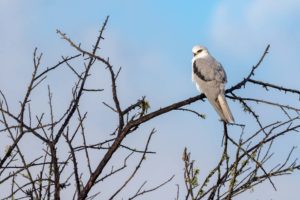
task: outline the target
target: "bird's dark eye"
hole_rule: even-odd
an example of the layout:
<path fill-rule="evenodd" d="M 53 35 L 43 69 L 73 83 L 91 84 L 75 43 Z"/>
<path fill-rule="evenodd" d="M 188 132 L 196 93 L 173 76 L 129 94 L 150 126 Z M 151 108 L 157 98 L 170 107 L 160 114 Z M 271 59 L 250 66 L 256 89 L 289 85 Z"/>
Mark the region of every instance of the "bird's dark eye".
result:
<path fill-rule="evenodd" d="M 199 53 L 203 51 L 203 49 L 200 49 L 196 52 Z"/>

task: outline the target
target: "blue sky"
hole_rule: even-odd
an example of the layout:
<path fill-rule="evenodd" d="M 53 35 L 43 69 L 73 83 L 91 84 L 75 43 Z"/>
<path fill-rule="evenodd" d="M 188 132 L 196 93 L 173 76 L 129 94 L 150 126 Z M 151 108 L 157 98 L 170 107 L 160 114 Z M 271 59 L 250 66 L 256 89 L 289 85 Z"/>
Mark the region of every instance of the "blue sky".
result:
<path fill-rule="evenodd" d="M 1 62 L 0 87 L 6 94 L 16 109 L 24 91 L 32 70 L 32 52 L 36 46 L 44 53 L 43 62 L 46 66 L 54 64 L 63 55 L 72 55 L 75 51 L 57 36 L 56 29 L 60 29 L 76 41 L 82 43 L 84 48 L 90 48 L 105 17 L 110 16 L 101 53 L 104 57 L 109 56 L 114 66 L 122 66 L 122 73 L 119 80 L 119 93 L 124 106 L 129 104 L 144 95 L 150 100 L 152 110 L 198 94 L 191 80 L 191 49 L 193 45 L 200 43 L 207 46 L 210 51 L 223 65 L 227 72 L 228 80 L 228 87 L 234 84 L 247 74 L 251 66 L 256 63 L 267 44 L 271 44 L 270 53 L 256 75 L 270 82 L 288 87 L 300 88 L 298 75 L 300 71 L 300 2 L 296 0 L 251 0 L 239 1 L 235 0 L 207 1 L 139 1 L 135 0 L 123 1 L 70 1 L 1 0 L 0 5 L 0 58 Z M 220 143 L 222 128 L 213 110 L 207 102 L 202 103 L 198 102 L 190 106 L 207 115 L 207 120 L 200 120 L 186 113 L 174 112 L 153 121 L 143 127 L 146 133 L 154 126 L 158 131 L 153 140 L 152 149 L 159 153 L 148 159 L 132 186 L 138 187 L 146 178 L 153 185 L 176 173 L 175 181 L 146 199 L 173 199 L 176 191 L 175 183 L 183 183 L 181 156 L 184 147 L 188 146 L 204 174 L 214 164 Z M 265 191 L 270 191 L 269 199 L 295 199 L 300 193 L 296 186 L 300 184 L 300 177 L 298 175 L 277 180 L 280 190 L 275 193 L 269 184 L 264 184 L 256 189 L 254 193 L 248 193 L 239 199 L 266 199 Z M 91 130 L 91 140 L 98 136 L 95 130 L 111 131 L 113 115 L 108 113 L 108 117 L 99 117 L 100 112 L 107 112 L 107 108 L 102 108 L 101 100 L 110 101 L 109 92 L 105 93 L 97 99 L 85 98 L 81 106 L 88 111 L 91 119 L 87 130 Z M 53 84 L 54 95 L 59 103 L 57 110 L 63 109 L 68 100 L 60 98 L 73 83 L 58 73 L 56 76 L 49 76 L 49 83 Z M 96 76 L 92 78 L 89 84 L 109 89 L 108 79 L 102 74 L 100 78 Z M 299 137 L 286 141 L 287 149 L 276 147 L 279 157 L 284 156 L 291 146 L 299 144 Z M 235 116 L 242 122 L 247 120 L 238 104 L 229 101 Z M 145 134 L 140 133 L 130 137 L 125 141 L 135 146 L 140 146 L 140 140 L 145 139 Z M 38 102 L 47 102 L 46 92 L 34 93 Z M 45 110 L 45 104 L 36 104 L 36 112 Z M 252 95 L 260 95 L 255 88 L 249 88 Z M 290 103 L 299 106 L 299 102 L 291 101 Z M 284 102 L 284 98 L 275 96 Z M 153 166 L 158 167 L 153 172 Z"/>

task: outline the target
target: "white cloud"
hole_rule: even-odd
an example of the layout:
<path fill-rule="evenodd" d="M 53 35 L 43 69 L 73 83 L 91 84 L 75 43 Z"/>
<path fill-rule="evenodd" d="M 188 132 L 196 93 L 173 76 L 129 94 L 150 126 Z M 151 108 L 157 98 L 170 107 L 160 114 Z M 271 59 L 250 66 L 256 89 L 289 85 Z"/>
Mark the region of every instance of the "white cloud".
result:
<path fill-rule="evenodd" d="M 22 8 L 22 3 L 18 3 L 15 1 L 0 1 L 0 22 L 1 26 L 0 49 L 1 71 L 0 72 L 0 89 L 4 90 L 17 102 L 19 99 L 14 98 L 14 94 L 18 94 L 19 97 L 22 90 L 23 92 L 27 86 L 23 84 L 19 84 L 24 81 L 27 83 L 31 73 L 31 67 L 29 71 L 27 66 L 31 66 L 32 60 L 32 55 L 33 49 L 27 39 L 28 33 L 27 35 L 26 29 L 27 25 Z"/>
<path fill-rule="evenodd" d="M 263 23 L 267 21 L 272 22 L 275 24 L 274 21 L 275 20 L 279 20 L 286 18 L 288 19 L 297 15 L 299 16 L 299 11 L 300 5 L 299 1 L 291 0 L 279 0 L 275 1 L 269 0 L 255 0 L 249 4 L 249 6 L 247 9 L 246 15 L 248 16 L 250 21 L 252 21 L 254 25 L 258 22 L 259 22 Z"/>
<path fill-rule="evenodd" d="M 299 87 L 300 85 L 291 80 L 291 74 L 296 74 L 298 70 L 300 61 L 298 56 L 300 47 L 300 26 L 298 25 L 300 20 L 300 14 L 298 11 L 300 8 L 300 1 L 290 0 L 286 1 L 282 0 L 275 1 L 267 0 L 258 0 L 239 3 L 232 1 L 222 1 L 218 6 L 212 19 L 211 32 L 211 42 L 213 47 L 217 47 L 225 57 L 231 58 L 230 64 L 247 67 L 252 65 L 258 59 L 259 53 L 265 48 L 267 44 L 271 44 L 270 54 L 268 56 L 269 59 L 265 67 L 261 71 L 264 76 L 272 70 L 272 74 L 271 81 L 278 80 L 290 84 L 294 87 Z"/>

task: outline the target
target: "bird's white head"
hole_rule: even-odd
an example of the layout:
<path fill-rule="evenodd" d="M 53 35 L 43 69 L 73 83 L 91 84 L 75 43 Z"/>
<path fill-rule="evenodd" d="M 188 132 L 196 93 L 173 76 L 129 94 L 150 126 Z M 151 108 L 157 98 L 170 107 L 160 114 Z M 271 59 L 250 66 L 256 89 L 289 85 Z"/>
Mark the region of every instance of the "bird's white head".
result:
<path fill-rule="evenodd" d="M 192 48 L 192 52 L 194 56 L 194 58 L 201 58 L 205 57 L 209 55 L 209 53 L 206 47 L 199 45 L 197 45 Z"/>

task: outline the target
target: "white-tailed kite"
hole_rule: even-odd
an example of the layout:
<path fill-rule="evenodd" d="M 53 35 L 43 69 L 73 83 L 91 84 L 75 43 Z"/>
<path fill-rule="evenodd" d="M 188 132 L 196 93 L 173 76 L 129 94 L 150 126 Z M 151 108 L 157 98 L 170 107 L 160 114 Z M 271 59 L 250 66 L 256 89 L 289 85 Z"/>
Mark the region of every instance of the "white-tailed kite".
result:
<path fill-rule="evenodd" d="M 234 123 L 234 119 L 228 105 L 224 94 L 225 90 L 224 88 L 227 81 L 226 74 L 221 64 L 212 56 L 210 54 L 206 48 L 202 46 L 198 45 L 193 47 L 192 51 L 194 56 L 192 60 L 192 79 L 195 83 L 199 91 L 204 93 L 209 101 L 217 112 L 223 121 L 227 123 Z"/>

